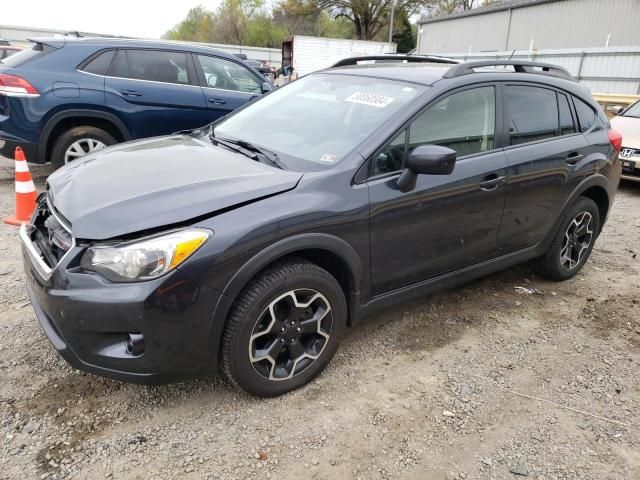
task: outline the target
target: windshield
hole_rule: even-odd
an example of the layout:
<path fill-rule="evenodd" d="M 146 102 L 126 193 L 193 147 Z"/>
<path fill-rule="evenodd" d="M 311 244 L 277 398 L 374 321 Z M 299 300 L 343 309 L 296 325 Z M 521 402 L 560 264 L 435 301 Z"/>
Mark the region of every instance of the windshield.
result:
<path fill-rule="evenodd" d="M 214 134 L 218 137 L 229 137 L 253 143 L 278 153 L 312 162 L 314 167 L 326 168 L 340 161 L 380 126 L 424 91 L 425 87 L 395 81 L 347 75 L 325 74 L 315 74 L 304 77 L 281 89 L 275 91 L 216 126 Z"/>
<path fill-rule="evenodd" d="M 633 117 L 640 118 L 640 101 L 638 101 L 626 110 L 623 114 L 623 116 L 628 117 Z"/>

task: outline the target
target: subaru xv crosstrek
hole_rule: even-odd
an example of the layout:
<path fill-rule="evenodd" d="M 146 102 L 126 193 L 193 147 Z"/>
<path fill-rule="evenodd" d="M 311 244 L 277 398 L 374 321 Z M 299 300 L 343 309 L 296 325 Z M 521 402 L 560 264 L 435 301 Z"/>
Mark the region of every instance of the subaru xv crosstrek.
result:
<path fill-rule="evenodd" d="M 20 229 L 29 296 L 42 327 L 58 352 L 77 369 L 130 382 L 157 383 L 215 371 L 218 365 L 235 384 L 257 396 L 274 396 L 302 386 L 319 374 L 335 354 L 344 331 L 381 308 L 530 260 L 544 277 L 561 281 L 572 277 L 584 266 L 612 207 L 622 169 L 618 156 L 621 140 L 594 99 L 561 68 L 533 63 L 486 62 L 451 64 L 433 63 L 350 65 L 310 74 L 245 106 L 217 123 L 189 132 L 121 144 L 87 156 L 52 173 L 31 222 Z"/>
<path fill-rule="evenodd" d="M 225 115 L 271 89 L 271 84 L 255 69 L 233 55 L 201 45 L 168 42 L 110 38 L 52 38 L 34 40 L 32 47 L 0 61 L 0 154 L 12 158 L 15 147 L 21 146 L 30 162 L 40 163 L 51 162 L 59 167 L 86 154 L 123 141 L 161 135 L 202 126 Z"/>

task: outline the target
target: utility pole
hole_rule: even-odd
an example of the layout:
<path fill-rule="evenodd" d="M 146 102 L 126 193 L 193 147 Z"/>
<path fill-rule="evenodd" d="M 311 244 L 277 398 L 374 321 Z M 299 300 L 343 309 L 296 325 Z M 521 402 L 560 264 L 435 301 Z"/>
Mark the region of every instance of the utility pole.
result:
<path fill-rule="evenodd" d="M 393 26 L 394 20 L 394 13 L 396 0 L 392 0 L 391 5 L 390 23 L 389 32 L 389 43 L 393 42 L 392 41 Z"/>

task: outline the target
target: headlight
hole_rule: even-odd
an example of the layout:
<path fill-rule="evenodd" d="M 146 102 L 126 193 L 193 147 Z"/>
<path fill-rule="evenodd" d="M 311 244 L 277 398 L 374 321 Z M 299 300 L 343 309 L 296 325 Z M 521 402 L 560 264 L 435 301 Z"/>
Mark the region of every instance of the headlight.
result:
<path fill-rule="evenodd" d="M 210 230 L 190 228 L 126 243 L 110 245 L 99 245 L 88 248 L 81 260 L 81 265 L 84 270 L 95 272 L 114 282 L 128 282 L 154 279 L 170 271 L 182 263 L 200 247 L 212 234 Z"/>

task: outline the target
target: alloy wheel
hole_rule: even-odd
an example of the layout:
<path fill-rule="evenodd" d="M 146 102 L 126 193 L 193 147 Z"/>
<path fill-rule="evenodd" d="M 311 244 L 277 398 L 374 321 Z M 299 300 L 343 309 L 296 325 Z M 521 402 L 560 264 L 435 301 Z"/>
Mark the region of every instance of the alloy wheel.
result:
<path fill-rule="evenodd" d="M 274 381 L 287 380 L 307 369 L 322 353 L 329 340 L 333 325 L 333 316 L 331 306 L 326 297 L 313 289 L 296 289 L 281 295 L 271 302 L 258 319 L 249 341 L 249 357 L 254 370 L 263 378 Z"/>
<path fill-rule="evenodd" d="M 102 142 L 92 138 L 84 138 L 76 141 L 71 144 L 67 149 L 65 153 L 64 158 L 65 164 L 89 153 L 105 148 L 107 146 Z"/>
<path fill-rule="evenodd" d="M 594 237 L 593 232 L 593 218 L 590 212 L 583 211 L 576 216 L 568 226 L 564 236 L 562 247 L 560 251 L 560 264 L 570 271 L 579 265 L 585 254 L 588 250 Z"/>

